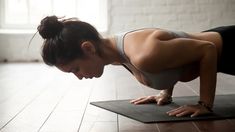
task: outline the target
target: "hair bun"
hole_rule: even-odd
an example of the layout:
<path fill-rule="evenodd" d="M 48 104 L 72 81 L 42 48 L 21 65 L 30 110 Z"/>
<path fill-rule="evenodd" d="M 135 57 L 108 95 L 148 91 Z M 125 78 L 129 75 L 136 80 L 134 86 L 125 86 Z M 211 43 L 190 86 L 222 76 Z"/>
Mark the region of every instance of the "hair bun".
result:
<path fill-rule="evenodd" d="M 48 39 L 53 38 L 62 31 L 63 27 L 63 23 L 60 21 L 58 21 L 58 17 L 54 16 L 49 16 L 45 17 L 44 19 L 42 19 L 40 24 L 37 28 L 37 29 L 39 32 L 39 34 L 43 37 L 41 38 Z"/>

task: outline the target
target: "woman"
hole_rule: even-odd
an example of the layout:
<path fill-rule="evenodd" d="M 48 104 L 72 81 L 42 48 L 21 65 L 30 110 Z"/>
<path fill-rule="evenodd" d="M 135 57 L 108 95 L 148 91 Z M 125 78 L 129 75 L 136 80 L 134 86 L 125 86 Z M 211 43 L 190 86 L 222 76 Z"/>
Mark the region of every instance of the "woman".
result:
<path fill-rule="evenodd" d="M 86 78 L 100 77 L 103 72 L 104 66 L 109 64 L 122 65 L 130 71 L 136 78 L 141 83 L 149 87 L 162 90 L 158 95 L 143 97 L 131 101 L 131 103 L 137 104 L 155 102 L 159 105 L 170 103 L 173 89 L 175 84 L 179 81 L 188 82 L 200 76 L 200 99 L 197 104 L 191 105 L 185 105 L 167 112 L 169 116 L 184 116 L 189 115 L 192 117 L 212 113 L 216 84 L 216 73 L 221 72 L 235 75 L 233 68 L 235 64 L 227 59 L 231 55 L 232 51 L 230 51 L 232 44 L 230 41 L 235 33 L 235 26 L 220 27 L 199 33 L 192 34 L 188 33 L 172 31 L 155 28 L 146 28 L 115 35 L 114 37 L 106 38 L 102 38 L 94 27 L 87 23 L 74 19 L 67 19 L 61 20 L 54 16 L 48 16 L 42 20 L 40 25 L 38 26 L 38 30 L 44 41 L 42 49 L 42 56 L 45 63 L 51 66 L 55 66 L 63 72 L 74 73 L 79 79 Z"/>

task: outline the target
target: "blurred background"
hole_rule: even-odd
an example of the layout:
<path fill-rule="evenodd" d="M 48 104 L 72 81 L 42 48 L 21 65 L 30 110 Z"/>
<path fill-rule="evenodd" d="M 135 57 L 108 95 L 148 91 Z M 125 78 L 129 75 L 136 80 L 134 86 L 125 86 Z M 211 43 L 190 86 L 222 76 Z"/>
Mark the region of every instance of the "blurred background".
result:
<path fill-rule="evenodd" d="M 60 17 L 76 17 L 83 21 L 88 22 L 95 26 L 104 37 L 117 33 L 137 28 L 151 27 L 162 28 L 173 30 L 182 30 L 188 32 L 198 32 L 218 26 L 235 24 L 235 0 L 0 0 L 0 62 L 20 62 L 41 61 L 40 50 L 43 41 L 37 33 L 28 47 L 30 40 L 36 32 L 36 29 L 39 24 L 41 19 L 49 15 L 56 15 Z"/>
<path fill-rule="evenodd" d="M 203 131 L 207 131 L 219 132 L 223 131 L 228 132 L 234 131 L 235 120 L 228 120 L 194 123 L 144 124 L 107 111 L 91 105 L 89 102 L 103 100 L 132 99 L 143 96 L 157 94 L 159 91 L 140 84 L 123 66 L 110 66 L 105 67 L 102 77 L 95 79 L 87 79 L 79 80 L 72 74 L 65 74 L 54 67 L 46 66 L 42 61 L 40 52 L 43 41 L 37 31 L 37 27 L 40 23 L 40 20 L 49 15 L 54 15 L 67 18 L 74 17 L 87 22 L 95 26 L 100 33 L 105 37 L 118 33 L 139 28 L 159 28 L 189 32 L 198 32 L 219 26 L 235 24 L 235 0 L 0 0 L 0 131 L 3 132 L 128 132 L 136 132 L 177 131 L 184 132 L 199 131 L 200 127 Z M 199 95 L 199 78 L 186 84 L 181 82 L 176 84 L 173 96 L 192 96 Z M 218 79 L 216 94 L 235 94 L 235 80 L 234 76 L 219 74 Z"/>

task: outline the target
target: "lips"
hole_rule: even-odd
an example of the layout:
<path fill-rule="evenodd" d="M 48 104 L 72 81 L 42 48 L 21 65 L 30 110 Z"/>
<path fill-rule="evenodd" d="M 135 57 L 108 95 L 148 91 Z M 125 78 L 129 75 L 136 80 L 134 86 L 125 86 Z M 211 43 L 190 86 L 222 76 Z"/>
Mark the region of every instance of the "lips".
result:
<path fill-rule="evenodd" d="M 85 79 L 92 79 L 93 77 L 88 76 L 84 76 Z"/>
<path fill-rule="evenodd" d="M 83 75 L 84 78 L 89 79 L 87 78 L 92 79 L 93 77 L 93 76 L 88 74 L 87 75 Z"/>

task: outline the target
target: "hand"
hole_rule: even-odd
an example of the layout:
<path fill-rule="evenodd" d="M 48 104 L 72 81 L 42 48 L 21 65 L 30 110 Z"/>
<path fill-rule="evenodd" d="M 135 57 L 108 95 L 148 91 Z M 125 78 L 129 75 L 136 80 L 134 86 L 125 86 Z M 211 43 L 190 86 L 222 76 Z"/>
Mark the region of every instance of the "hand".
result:
<path fill-rule="evenodd" d="M 212 113 L 212 112 L 208 110 L 208 109 L 203 106 L 199 104 L 195 104 L 197 105 L 187 105 L 181 106 L 177 108 L 167 112 L 168 115 L 171 116 L 181 117 L 183 116 L 190 115 L 191 117 L 195 117 L 200 115 L 204 115 L 207 114 Z"/>
<path fill-rule="evenodd" d="M 170 95 L 162 93 L 160 93 L 157 95 L 147 96 L 138 98 L 138 99 L 131 100 L 130 102 L 134 104 L 140 104 L 153 103 L 157 103 L 158 105 L 162 105 L 171 103 L 172 101 L 172 97 Z"/>

